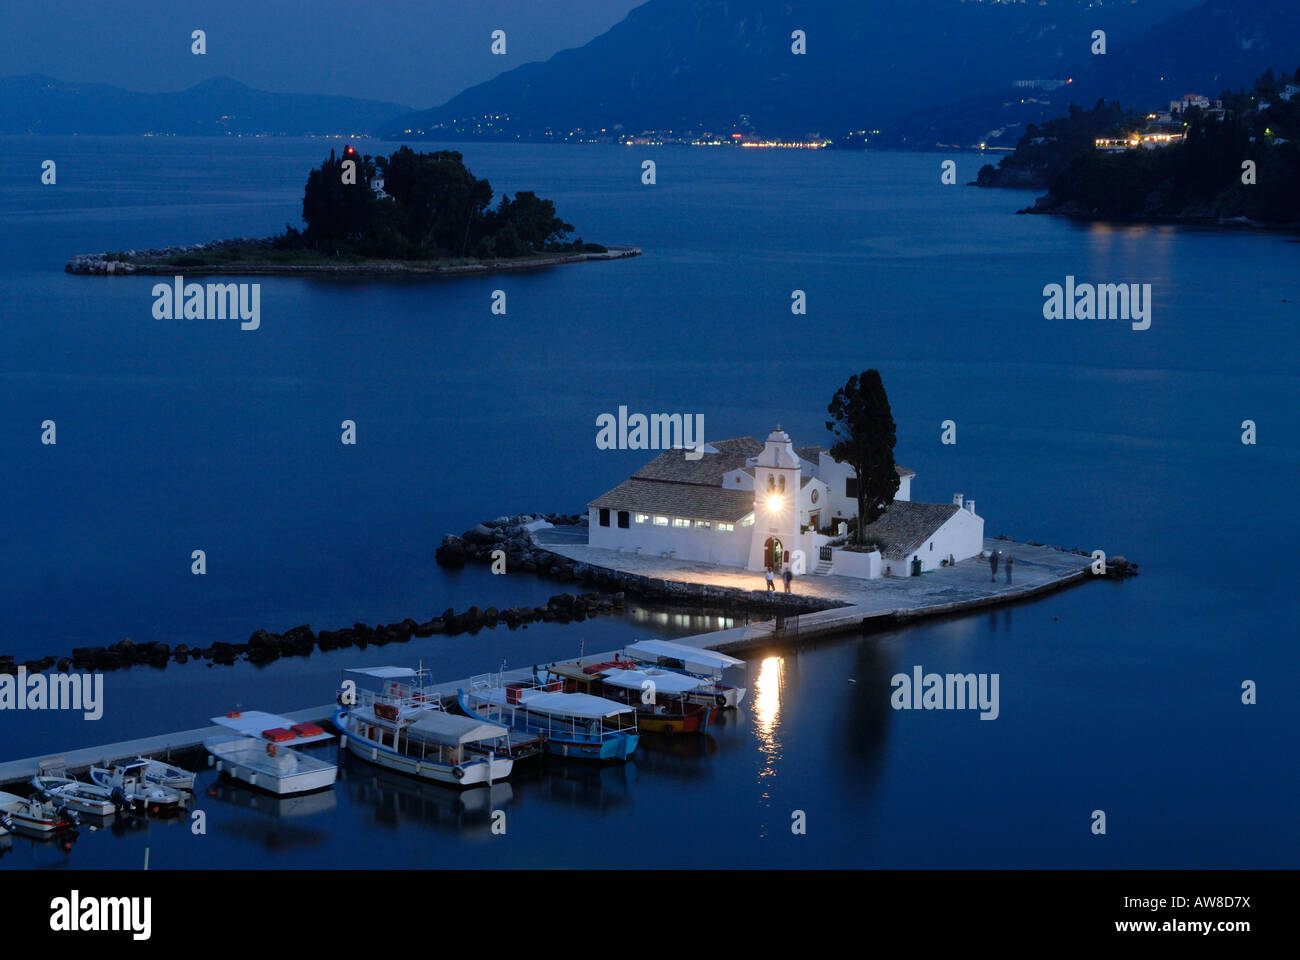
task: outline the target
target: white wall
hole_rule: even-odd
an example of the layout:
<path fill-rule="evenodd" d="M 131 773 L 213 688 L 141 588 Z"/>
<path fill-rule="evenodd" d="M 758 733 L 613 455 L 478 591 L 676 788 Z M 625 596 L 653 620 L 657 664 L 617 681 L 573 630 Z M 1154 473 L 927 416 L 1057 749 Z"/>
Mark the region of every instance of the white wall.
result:
<path fill-rule="evenodd" d="M 894 558 L 885 559 L 885 564 L 893 567 L 893 576 L 911 576 L 913 557 L 920 557 L 923 571 L 937 570 L 941 568 L 941 561 L 951 554 L 957 562 L 978 555 L 983 551 L 984 519 L 965 509 L 961 509 L 947 521 L 915 552 L 910 554 L 901 561 Z"/>
<path fill-rule="evenodd" d="M 832 575 L 856 577 L 864 579 L 875 579 L 881 577 L 883 568 L 881 554 L 877 551 L 865 553 L 836 549 L 832 550 L 832 567 L 830 571 Z"/>
<path fill-rule="evenodd" d="M 695 527 L 679 528 L 671 525 L 658 527 L 650 521 L 641 524 L 635 523 L 636 511 L 630 512 L 629 526 L 626 530 L 617 526 L 618 511 L 610 509 L 610 526 L 602 527 L 599 523 L 599 508 L 589 508 L 589 546 L 635 553 L 639 545 L 643 554 L 655 556 L 674 551 L 678 559 L 719 563 L 744 567 L 749 555 L 750 536 L 753 526 L 742 526 L 738 521 L 733 532 L 722 532 L 715 523 L 708 530 Z"/>
<path fill-rule="evenodd" d="M 830 509 L 823 511 L 823 525 L 833 517 L 837 516 L 849 519 L 857 515 L 857 499 L 845 496 L 845 480 L 855 475 L 852 467 L 836 461 L 824 451 L 820 456 L 816 476 L 827 484 L 827 501 Z M 911 476 L 900 476 L 900 484 L 894 499 L 900 501 L 911 501 Z"/>

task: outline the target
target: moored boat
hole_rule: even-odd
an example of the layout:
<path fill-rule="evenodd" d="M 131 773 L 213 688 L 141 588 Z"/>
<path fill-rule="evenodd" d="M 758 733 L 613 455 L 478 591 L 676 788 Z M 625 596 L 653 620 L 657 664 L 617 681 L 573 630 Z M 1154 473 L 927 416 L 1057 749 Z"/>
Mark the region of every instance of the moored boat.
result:
<path fill-rule="evenodd" d="M 236 732 L 241 736 L 208 738 L 203 744 L 213 758 L 210 762 L 219 770 L 238 780 L 276 795 L 289 795 L 324 789 L 334 784 L 338 769 L 337 765 L 298 751 L 292 748 L 333 739 L 333 735 L 312 722 L 295 722 L 286 717 L 261 711 L 232 711 L 220 717 L 212 717 L 213 722 Z"/>
<path fill-rule="evenodd" d="M 106 817 L 115 813 L 119 805 L 111 790 L 95 784 L 88 784 L 66 776 L 47 774 L 36 774 L 30 782 L 40 797 L 65 805 L 72 811 L 99 817 Z"/>
<path fill-rule="evenodd" d="M 469 716 L 543 738 L 547 752 L 558 756 L 602 760 L 625 761 L 635 750 L 639 741 L 636 711 L 628 705 L 584 693 L 563 693 L 560 683 L 502 683 L 499 676 L 482 675 L 471 679 L 470 689 L 457 692 L 460 708 Z"/>
<path fill-rule="evenodd" d="M 698 703 L 710 703 L 724 709 L 735 708 L 744 698 L 747 688 L 723 682 L 723 672 L 727 669 L 745 667 L 745 661 L 718 652 L 663 640 L 652 639 L 629 644 L 623 652 L 636 661 L 692 676 L 707 678 L 710 682 L 687 694 L 687 700 Z"/>
<path fill-rule="evenodd" d="M 496 782 L 509 776 L 515 763 L 509 729 L 501 724 L 447 712 L 427 680 L 428 672 L 421 666 L 417 669 L 388 666 L 345 670 L 353 677 L 380 682 L 379 690 L 346 686 L 341 709 L 336 712 L 333 722 L 344 736 L 344 745 L 355 756 L 379 766 L 425 780 L 466 787 Z"/>
<path fill-rule="evenodd" d="M 185 795 L 180 791 L 148 781 L 146 777 L 147 761 L 135 760 L 104 767 L 92 766 L 87 773 L 94 785 L 110 789 L 114 800 L 120 805 L 157 812 L 177 808 L 183 803 Z"/>
<path fill-rule="evenodd" d="M 570 664 L 552 664 L 547 669 L 550 675 L 561 679 L 570 691 L 595 694 L 628 705 L 636 711 L 638 728 L 647 732 L 671 734 L 704 732 L 707 728 L 716 706 L 688 701 L 688 694 L 708 685 L 710 681 L 680 673 L 645 666 L 629 661 L 618 660 L 594 665 Z"/>
<path fill-rule="evenodd" d="M 229 738 L 210 738 L 203 744 L 215 759 L 215 767 L 235 779 L 276 795 L 290 795 L 328 788 L 334 784 L 337 774 L 337 765 L 261 738 L 251 737 L 233 737 Z"/>
<path fill-rule="evenodd" d="M 144 777 L 148 782 L 179 791 L 193 791 L 195 784 L 196 774 L 161 760 L 143 757 L 138 757 L 136 761 L 145 764 L 144 771 Z"/>
<path fill-rule="evenodd" d="M 29 832 L 39 834 L 47 834 L 76 825 L 76 817 L 66 806 L 54 801 L 43 800 L 37 797 L 24 798 L 5 792 L 0 792 L 0 834 L 7 832 Z"/>

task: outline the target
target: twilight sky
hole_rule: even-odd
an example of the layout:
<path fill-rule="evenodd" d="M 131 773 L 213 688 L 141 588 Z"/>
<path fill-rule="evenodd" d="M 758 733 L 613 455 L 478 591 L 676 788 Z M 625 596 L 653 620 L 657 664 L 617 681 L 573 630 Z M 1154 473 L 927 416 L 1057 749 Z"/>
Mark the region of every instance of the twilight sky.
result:
<path fill-rule="evenodd" d="M 122 0 L 112 3 L 73 0 L 53 6 L 6 0 L 0 3 L 0 75 L 42 73 L 66 81 L 101 82 L 145 92 L 179 90 L 209 77 L 228 76 L 257 88 L 280 92 L 334 94 L 394 101 L 421 109 L 440 104 L 466 87 L 529 61 L 546 59 L 562 49 L 582 45 L 615 24 L 643 0 L 317 0 L 231 0 L 179 3 L 174 0 Z M 507 56 L 490 55 L 490 35 L 495 28 L 507 31 Z M 192 55 L 190 35 L 196 27 L 207 31 L 207 55 Z"/>

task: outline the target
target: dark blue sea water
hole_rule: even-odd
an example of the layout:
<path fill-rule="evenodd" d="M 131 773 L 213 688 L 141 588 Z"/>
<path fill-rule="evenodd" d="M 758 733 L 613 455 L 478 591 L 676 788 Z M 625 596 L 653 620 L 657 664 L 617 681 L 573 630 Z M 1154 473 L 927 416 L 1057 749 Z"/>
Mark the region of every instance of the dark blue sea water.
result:
<path fill-rule="evenodd" d="M 438 569 L 432 553 L 442 534 L 506 512 L 576 510 L 640 466 L 641 455 L 596 450 L 595 416 L 618 409 L 703 413 L 709 438 L 764 434 L 779 421 L 800 444 L 823 443 L 825 403 L 852 372 L 880 368 L 898 425 L 897 459 L 916 470 L 914 499 L 976 498 L 988 532 L 1125 555 L 1142 564 L 1138 579 L 1085 585 L 1026 606 L 757 656 L 750 666 L 751 699 L 703 740 L 646 744 L 628 768 L 550 767 L 516 779 L 506 797 L 458 798 L 349 764 L 331 807 L 267 814 L 226 785 L 202 798 L 209 834 L 166 823 L 81 836 L 69 851 L 17 841 L 0 865 L 138 866 L 148 845 L 153 866 L 1297 866 L 1296 563 L 1298 245 L 1292 237 L 1253 232 L 1085 225 L 1014 214 L 1032 195 L 940 185 L 938 155 L 466 144 L 466 162 L 499 190 L 536 189 L 588 240 L 643 246 L 642 258 L 523 274 L 412 282 L 262 279 L 262 329 L 241 333 L 238 323 L 153 319 L 150 278 L 88 278 L 62 272 L 71 254 L 270 233 L 297 219 L 303 182 L 335 141 L 36 138 L 10 141 L 0 161 L 0 604 L 5 630 L 0 649 L 21 659 L 124 638 L 204 645 L 308 622 L 318 629 L 433 616 L 448 606 L 537 603 L 563 587 L 527 576 Z M 289 710 L 329 701 L 342 665 L 423 659 L 445 678 L 587 650 L 711 629 L 716 620 L 658 617 L 637 607 L 626 616 L 282 661 L 265 668 L 189 665 L 108 673 L 105 718 L 91 723 L 62 714 L 0 713 L 0 760 L 200 725 L 233 705 Z M 929 671 L 999 673 L 1001 716 L 989 723 L 968 712 L 891 710 L 889 677 L 919 664 Z M 1044 321 L 1042 287 L 1065 279 L 1152 284 L 1152 328 L 1105 320 Z M 508 811 L 505 837 L 487 829 L 492 806 Z M 41 160 L 57 160 L 58 185 L 40 185 Z M 357 446 L 339 443 L 341 420 L 357 421 Z M 958 157 L 960 181 L 973 179 L 982 159 Z M 644 158 L 658 161 L 658 185 L 640 184 Z M 207 576 L 189 574 L 193 549 L 207 551 Z M 793 289 L 807 291 L 808 316 L 790 314 Z M 508 315 L 490 314 L 492 290 L 508 292 Z M 44 419 L 57 421 L 57 446 L 39 443 Z M 958 444 L 939 443 L 943 420 L 957 421 Z M 1240 443 L 1244 419 L 1257 421 L 1258 444 Z M 1090 833 L 1094 809 L 1107 811 L 1107 835 Z M 1244 680 L 1258 683 L 1258 704 L 1240 703 Z M 807 835 L 791 834 L 793 811 L 805 811 Z"/>

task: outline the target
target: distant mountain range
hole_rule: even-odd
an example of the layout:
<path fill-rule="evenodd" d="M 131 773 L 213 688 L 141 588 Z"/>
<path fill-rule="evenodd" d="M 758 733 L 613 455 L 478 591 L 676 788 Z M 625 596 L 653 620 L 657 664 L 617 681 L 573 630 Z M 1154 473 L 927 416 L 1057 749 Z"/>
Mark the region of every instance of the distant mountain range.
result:
<path fill-rule="evenodd" d="M 345 97 L 273 94 L 220 78 L 175 93 L 143 94 L 105 85 L 64 83 L 41 75 L 0 79 L 0 134 L 367 134 L 411 140 L 592 139 L 671 131 L 685 139 L 702 133 L 831 138 L 844 147 L 1014 146 L 1028 124 L 1064 114 L 1070 101 L 1090 107 L 1098 98 L 1117 99 L 1127 107 L 1150 109 L 1191 91 L 1215 96 L 1225 88 L 1246 86 L 1267 67 L 1290 70 L 1300 63 L 1300 0 L 850 0 L 836 5 L 790 0 L 649 0 L 604 34 L 581 46 L 507 71 L 429 110 Z M 1091 55 L 1092 32 L 1106 30 L 1107 54 Z M 793 31 L 805 33 L 807 53 L 791 53 Z"/>
<path fill-rule="evenodd" d="M 770 0 L 650 0 L 602 35 L 582 47 L 558 53 L 548 61 L 526 64 L 468 89 L 441 106 L 404 117 L 383 131 L 386 135 L 435 139 L 563 137 L 575 129 L 633 134 L 650 130 L 729 132 L 737 129 L 784 137 L 840 136 L 851 130 L 874 130 L 920 108 L 953 102 L 979 92 L 1010 88 L 1017 80 L 1062 79 L 1089 57 L 1092 30 L 1105 29 L 1110 45 L 1136 37 L 1165 18 L 1191 8 L 1198 0 L 1038 0 L 1028 3 L 964 2 L 960 0 L 859 0 L 833 5 Z M 793 31 L 806 33 L 807 54 L 791 53 Z"/>
<path fill-rule="evenodd" d="M 0 78 L 0 134 L 79 134 L 83 135 L 158 134 L 220 135 L 226 134 L 343 135 L 370 133 L 400 114 L 410 114 L 410 106 L 344 97 L 271 93 L 253 89 L 228 78 L 209 79 L 183 91 L 155 94 L 134 92 L 103 84 L 66 83 L 40 74 Z"/>

